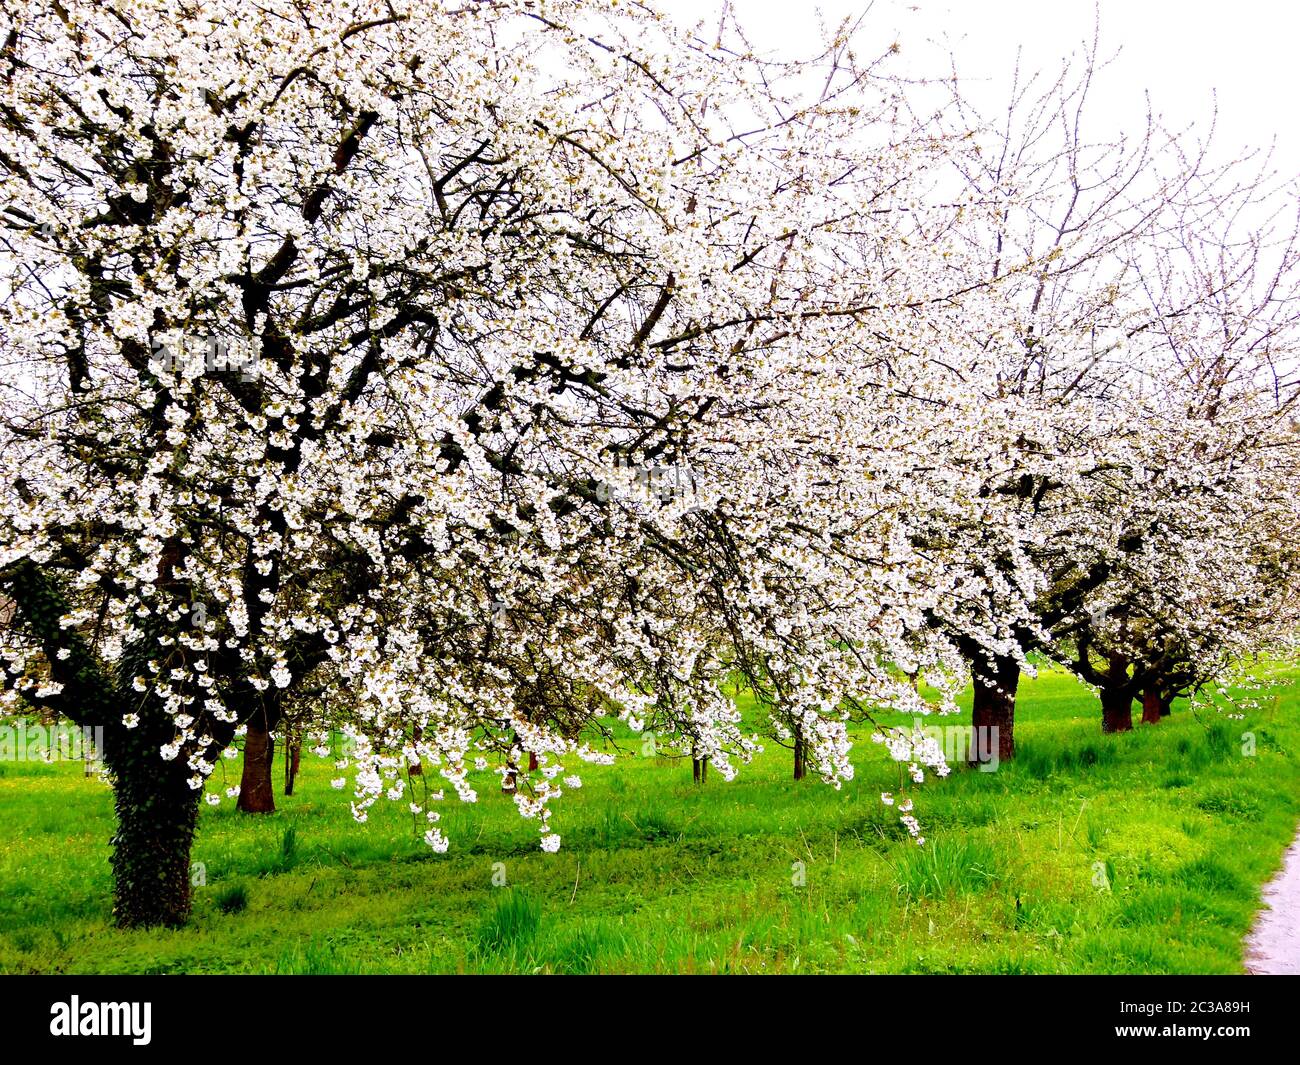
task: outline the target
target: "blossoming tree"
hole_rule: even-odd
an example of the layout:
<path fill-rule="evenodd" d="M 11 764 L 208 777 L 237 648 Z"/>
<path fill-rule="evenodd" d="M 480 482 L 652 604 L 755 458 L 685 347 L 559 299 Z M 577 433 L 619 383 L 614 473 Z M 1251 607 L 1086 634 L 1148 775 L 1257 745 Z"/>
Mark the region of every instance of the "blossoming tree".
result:
<path fill-rule="evenodd" d="M 915 493 L 946 490 L 907 409 L 879 386 L 890 360 L 906 360 L 947 280 L 889 236 L 880 202 L 944 147 L 897 129 L 855 148 L 841 134 L 899 113 L 890 87 L 840 39 L 808 65 L 784 68 L 670 26 L 650 10 L 560 0 L 510 3 L 362 0 L 315 6 L 230 0 L 203 5 L 6 2 L 0 146 L 4 352 L 11 369 L 0 409 L 0 585 L 17 608 L 0 650 L 9 695 L 103 730 L 118 819 L 113 855 L 116 919 L 125 926 L 183 922 L 188 911 L 188 856 L 201 800 L 238 734 L 264 744 L 289 703 L 310 693 L 351 736 L 355 816 L 383 795 L 412 804 L 435 851 L 447 848 L 434 797 L 411 787 L 413 765 L 472 800 L 471 766 L 497 750 L 505 777 L 539 767 L 511 791 L 549 850 L 560 844 L 549 823 L 566 758 L 604 758 L 584 744 L 582 726 L 601 712 L 638 724 L 667 709 L 725 776 L 750 749 L 722 680 L 745 661 L 807 735 L 811 760 L 829 781 L 849 777 L 845 703 L 880 701 L 906 689 L 886 663 L 945 655 L 921 621 L 966 571 L 913 549 L 898 519 Z M 690 468 L 703 488 L 667 499 L 634 491 L 637 473 L 659 464 Z M 874 231 L 879 253 L 871 270 L 844 272 L 838 249 Z M 902 742 L 896 757 L 941 761 Z"/>

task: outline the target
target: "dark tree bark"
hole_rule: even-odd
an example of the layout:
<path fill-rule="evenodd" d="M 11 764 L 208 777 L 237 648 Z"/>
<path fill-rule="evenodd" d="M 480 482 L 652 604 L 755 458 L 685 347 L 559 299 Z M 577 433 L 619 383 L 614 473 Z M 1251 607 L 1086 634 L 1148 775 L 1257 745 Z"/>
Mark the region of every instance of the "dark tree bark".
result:
<path fill-rule="evenodd" d="M 1131 689 L 1127 686 L 1101 687 L 1100 694 L 1102 709 L 1102 732 L 1113 733 L 1130 731 L 1133 727 L 1132 714 L 1133 697 Z"/>
<path fill-rule="evenodd" d="M 1147 689 L 1142 694 L 1142 724 L 1159 724 L 1162 716 L 1163 701 L 1158 691 Z"/>
<path fill-rule="evenodd" d="M 806 772 L 806 747 L 801 733 L 796 733 L 794 748 L 794 761 L 793 776 L 796 781 L 804 779 Z"/>
<path fill-rule="evenodd" d="M 191 909 L 191 853 L 202 791 L 188 787 L 188 769 L 182 762 L 162 762 L 156 744 L 149 742 L 144 731 L 116 729 L 106 741 L 106 757 L 114 782 L 114 802 L 118 825 L 113 837 L 111 862 L 114 875 L 114 920 L 121 928 L 176 927 L 185 924 Z"/>
<path fill-rule="evenodd" d="M 286 753 L 285 766 L 286 770 L 284 792 L 285 796 L 289 798 L 293 795 L 296 777 L 300 769 L 301 743 L 301 736 L 295 735 L 286 737 Z"/>
<path fill-rule="evenodd" d="M 1014 658 L 999 656 L 991 662 L 978 659 L 972 662 L 973 686 L 972 724 L 973 728 L 971 764 L 991 760 L 992 751 L 996 750 L 998 762 L 1011 760 L 1014 756 L 1015 699 L 1021 672 L 1019 664 Z"/>
<path fill-rule="evenodd" d="M 258 713 L 249 721 L 245 738 L 243 770 L 237 807 L 241 812 L 262 814 L 275 812 L 272 772 L 274 749 L 274 738 L 266 726 L 264 714 Z"/>
<path fill-rule="evenodd" d="M 1172 697 L 1162 695 L 1160 700 L 1159 713 L 1160 717 L 1169 717 L 1172 711 Z"/>
<path fill-rule="evenodd" d="M 692 757 L 693 782 L 698 785 L 702 784 L 707 781 L 708 758 L 698 758 Z"/>

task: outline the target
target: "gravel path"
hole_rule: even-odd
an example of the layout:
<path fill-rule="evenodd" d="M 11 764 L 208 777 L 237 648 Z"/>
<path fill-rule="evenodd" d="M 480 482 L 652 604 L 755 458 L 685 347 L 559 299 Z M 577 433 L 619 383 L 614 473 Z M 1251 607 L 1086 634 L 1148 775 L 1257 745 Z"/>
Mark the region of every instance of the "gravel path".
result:
<path fill-rule="evenodd" d="M 1246 969 L 1250 974 L 1263 975 L 1300 974 L 1300 835 L 1285 853 L 1282 871 L 1265 886 L 1262 895 L 1266 907 L 1258 916 L 1254 927 L 1247 938 Z"/>

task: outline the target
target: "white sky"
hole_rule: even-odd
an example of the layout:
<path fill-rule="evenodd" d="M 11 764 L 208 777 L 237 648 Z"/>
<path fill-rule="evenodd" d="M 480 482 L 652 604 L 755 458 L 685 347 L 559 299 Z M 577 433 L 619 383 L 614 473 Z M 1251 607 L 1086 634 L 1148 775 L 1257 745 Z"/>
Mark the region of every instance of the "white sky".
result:
<path fill-rule="evenodd" d="M 1275 163 L 1282 177 L 1300 175 L 1300 131 L 1295 118 L 1297 51 L 1300 46 L 1300 5 L 1284 0 L 1099 0 L 1102 54 L 1121 53 L 1104 75 L 1093 100 L 1094 137 L 1129 128 L 1145 114 L 1144 89 L 1150 92 L 1154 108 L 1175 129 L 1191 123 L 1205 130 L 1217 90 L 1219 118 L 1215 141 L 1225 156 L 1242 148 L 1265 148 L 1276 139 Z M 1093 0 L 860 0 L 732 0 L 732 6 L 759 48 L 796 47 L 813 42 L 818 10 L 830 23 L 870 7 L 864 40 L 882 50 L 895 38 L 913 70 L 940 74 L 948 50 L 956 54 L 963 75 L 990 78 L 990 87 L 1004 85 L 1018 46 L 1023 48 L 1022 68 L 1053 68 L 1093 32 Z M 660 5 L 676 17 L 692 23 L 717 11 L 719 0 L 660 0 Z M 988 102 L 1005 99 L 1005 92 L 993 92 Z"/>

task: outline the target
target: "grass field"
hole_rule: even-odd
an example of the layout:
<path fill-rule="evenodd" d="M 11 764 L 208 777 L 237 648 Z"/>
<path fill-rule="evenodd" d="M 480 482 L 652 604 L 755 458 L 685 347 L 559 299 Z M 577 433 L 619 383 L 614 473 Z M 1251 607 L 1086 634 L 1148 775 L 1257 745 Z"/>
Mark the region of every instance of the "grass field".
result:
<path fill-rule="evenodd" d="M 204 812 L 194 858 L 206 868 L 189 928 L 174 932 L 118 932 L 110 926 L 111 795 L 104 783 L 83 778 L 80 763 L 0 762 L 0 971 L 89 973 L 618 972 L 1238 972 L 1261 885 L 1276 869 L 1300 816 L 1300 669 L 1278 670 L 1246 721 L 1177 711 L 1159 726 L 1103 737 L 1095 698 L 1061 673 L 1046 672 L 1021 688 L 1017 760 L 990 773 L 962 768 L 919 789 L 916 808 L 929 842 L 916 848 L 878 796 L 899 787 L 899 770 L 865 736 L 856 753 L 857 778 L 838 793 L 815 780 L 791 781 L 789 752 L 772 745 L 734 781 L 691 785 L 689 763 L 629 754 L 614 768 L 587 767 L 582 788 L 556 802 L 553 826 L 565 839 L 559 854 L 541 853 L 533 824 L 522 821 L 485 772 L 478 804 L 462 806 L 449 791 L 442 824 L 453 842 L 449 853 L 435 856 L 418 838 L 403 804 L 379 803 L 364 826 L 352 823 L 345 794 L 330 789 L 331 763 L 306 757 L 297 793 L 268 818 L 239 815 L 229 804 Z M 1246 732 L 1254 734 L 1255 755 L 1242 754 Z"/>

